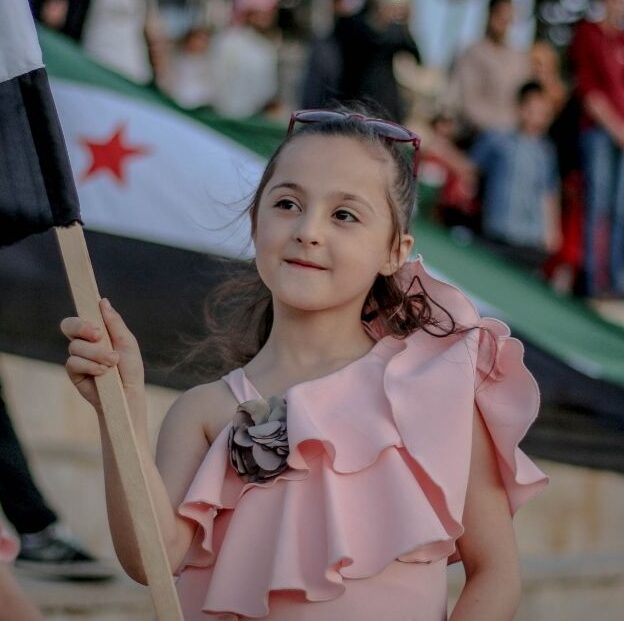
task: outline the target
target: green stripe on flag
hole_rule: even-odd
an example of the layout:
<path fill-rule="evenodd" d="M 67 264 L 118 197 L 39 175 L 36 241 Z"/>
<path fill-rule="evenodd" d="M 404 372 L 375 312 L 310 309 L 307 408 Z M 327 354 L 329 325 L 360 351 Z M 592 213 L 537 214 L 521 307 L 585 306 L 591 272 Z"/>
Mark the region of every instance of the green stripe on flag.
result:
<path fill-rule="evenodd" d="M 624 385 L 624 329 L 604 320 L 582 302 L 570 297 L 559 296 L 546 284 L 473 243 L 469 246 L 462 246 L 453 240 L 448 231 L 423 220 L 418 220 L 413 228 L 416 241 L 416 250 L 422 254 L 425 261 L 471 294 L 498 309 L 502 314 L 502 318 L 533 343 L 588 375 Z"/>
<path fill-rule="evenodd" d="M 447 231 L 420 219 L 415 226 L 416 250 L 422 254 L 426 264 L 437 270 L 471 294 L 499 310 L 503 319 L 535 345 L 589 375 L 624 385 L 624 330 L 605 321 L 580 301 L 556 295 L 548 286 L 474 244 L 462 247 L 454 241 Z M 245 121 L 223 119 L 206 111 L 187 112 L 169 99 L 152 89 L 137 85 L 89 60 L 78 46 L 58 34 L 40 28 L 39 35 L 49 76 L 113 91 L 125 96 L 168 109 L 205 125 L 265 158 L 269 156 L 284 137 L 285 127 L 259 118 Z"/>

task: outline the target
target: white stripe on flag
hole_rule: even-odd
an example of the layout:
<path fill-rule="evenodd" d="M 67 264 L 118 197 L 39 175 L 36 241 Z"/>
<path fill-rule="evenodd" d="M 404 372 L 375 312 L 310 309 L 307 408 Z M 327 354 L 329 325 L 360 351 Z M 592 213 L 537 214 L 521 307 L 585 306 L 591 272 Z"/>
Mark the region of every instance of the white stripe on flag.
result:
<path fill-rule="evenodd" d="M 0 45 L 0 82 L 7 81 L 20 75 L 28 73 L 43 66 L 42 56 L 33 19 L 31 14 L 28 0 L 0 0 Z"/>
<path fill-rule="evenodd" d="M 85 228 L 93 230 L 203 252 L 235 258 L 247 258 L 252 255 L 249 218 L 241 215 L 260 179 L 264 165 L 262 158 L 208 127 L 174 110 L 127 97 L 120 93 L 83 84 L 54 79 L 51 84 L 77 185 Z M 108 168 L 88 175 L 94 158 L 84 143 L 110 143 L 113 132 L 123 127 L 122 141 L 127 147 L 144 149 L 144 154 L 123 160 L 123 183 L 111 175 Z"/>

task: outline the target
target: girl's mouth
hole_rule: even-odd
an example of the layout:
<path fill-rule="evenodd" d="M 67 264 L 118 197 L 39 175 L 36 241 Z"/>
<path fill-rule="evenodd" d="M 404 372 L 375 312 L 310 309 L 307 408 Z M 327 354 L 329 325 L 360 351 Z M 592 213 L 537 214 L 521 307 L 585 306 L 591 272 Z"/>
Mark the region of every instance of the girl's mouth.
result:
<path fill-rule="evenodd" d="M 326 270 L 327 268 L 315 263 L 298 259 L 285 259 L 286 263 L 295 267 L 307 269 Z"/>

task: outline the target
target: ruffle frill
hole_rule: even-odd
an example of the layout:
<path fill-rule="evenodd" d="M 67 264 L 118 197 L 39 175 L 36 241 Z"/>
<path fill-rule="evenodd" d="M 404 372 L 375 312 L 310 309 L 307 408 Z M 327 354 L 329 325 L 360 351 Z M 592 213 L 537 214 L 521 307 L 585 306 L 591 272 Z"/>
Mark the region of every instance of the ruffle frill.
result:
<path fill-rule="evenodd" d="M 401 275 L 414 292 L 422 288 L 466 330 L 442 338 L 421 330 L 402 340 L 377 333 L 378 342 L 365 357 L 328 376 L 293 386 L 287 393 L 290 469 L 266 483 L 245 483 L 229 464 L 227 445 L 229 425 L 219 434 L 205 457 L 178 512 L 201 526 L 182 566 L 179 587 L 202 592 L 202 609 L 226 621 L 240 615 L 259 618 L 269 614 L 269 592 L 281 589 L 302 591 L 308 601 L 325 601 L 339 597 L 345 588 L 344 579 L 373 577 L 395 559 L 426 564 L 448 557 L 451 562 L 459 559 L 454 542 L 463 533 L 462 519 L 470 462 L 473 408 L 476 402 L 491 436 L 512 513 L 546 484 L 547 478 L 517 446 L 538 413 L 539 395 L 537 384 L 523 363 L 523 347 L 502 321 L 481 317 L 462 291 L 429 275 L 419 259 L 402 267 Z M 240 368 L 224 378 L 232 385 L 238 383 L 253 391 Z M 448 317 L 436 306 L 441 329 L 450 325 Z"/>

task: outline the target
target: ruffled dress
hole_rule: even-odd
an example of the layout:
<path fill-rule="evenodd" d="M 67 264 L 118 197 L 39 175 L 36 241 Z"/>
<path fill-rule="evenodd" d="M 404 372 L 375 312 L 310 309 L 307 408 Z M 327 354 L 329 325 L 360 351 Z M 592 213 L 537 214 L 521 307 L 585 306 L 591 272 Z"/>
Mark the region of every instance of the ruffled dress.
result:
<path fill-rule="evenodd" d="M 265 483 L 248 483 L 237 474 L 229 461 L 227 425 L 212 443 L 179 509 L 179 514 L 198 523 L 194 540 L 178 572 L 177 586 L 186 621 L 265 619 L 272 621 L 444 621 L 447 617 L 447 563 L 460 560 L 455 543 L 461 533 L 470 462 L 474 403 L 479 408 L 494 444 L 500 474 L 512 512 L 545 486 L 548 479 L 518 447 L 539 409 L 539 389 L 523 362 L 523 347 L 502 321 L 481 317 L 462 291 L 429 275 L 420 257 L 401 268 L 400 277 L 411 294 L 423 289 L 461 325 L 475 328 L 439 338 L 420 329 L 403 340 L 382 334 L 375 323 L 366 327 L 377 342 L 365 356 L 324 377 L 297 384 L 286 392 L 289 453 L 287 470 Z M 240 367 L 223 378 L 239 402 L 261 398 Z M 441 324 L 448 325 L 448 316 L 435 305 L 434 311 Z"/>

